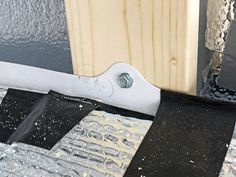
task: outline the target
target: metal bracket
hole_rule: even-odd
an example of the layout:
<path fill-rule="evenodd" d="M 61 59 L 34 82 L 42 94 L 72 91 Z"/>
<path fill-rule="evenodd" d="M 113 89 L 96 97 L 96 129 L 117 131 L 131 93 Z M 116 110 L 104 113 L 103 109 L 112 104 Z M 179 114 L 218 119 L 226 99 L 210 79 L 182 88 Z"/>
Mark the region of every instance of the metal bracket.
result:
<path fill-rule="evenodd" d="M 156 114 L 160 101 L 160 89 L 147 82 L 139 72 L 130 65 L 123 63 L 117 63 L 113 65 L 104 73 L 96 77 L 89 77 L 77 76 L 43 69 L 39 68 L 4 62 L 0 62 L 0 86 L 10 88 L 46 93 L 50 90 L 53 90 L 63 94 L 79 97 L 84 97 L 94 99 L 101 102 L 130 110 L 154 116 Z M 123 87 L 120 86 L 119 81 L 123 83 Z M 121 73 L 126 73 L 124 78 L 123 77 Z M 124 83 L 122 79 L 124 79 L 128 82 Z M 132 80 L 132 85 L 131 82 L 130 77 Z"/>

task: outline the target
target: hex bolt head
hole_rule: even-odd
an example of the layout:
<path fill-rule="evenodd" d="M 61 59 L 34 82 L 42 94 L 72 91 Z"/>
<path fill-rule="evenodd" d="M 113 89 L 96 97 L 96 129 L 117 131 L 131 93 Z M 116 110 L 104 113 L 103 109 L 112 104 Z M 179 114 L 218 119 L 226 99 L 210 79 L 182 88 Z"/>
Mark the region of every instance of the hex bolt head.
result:
<path fill-rule="evenodd" d="M 117 82 L 120 87 L 123 88 L 130 88 L 133 84 L 133 79 L 130 75 L 130 74 L 127 73 L 123 73 L 119 75 L 118 80 Z"/>

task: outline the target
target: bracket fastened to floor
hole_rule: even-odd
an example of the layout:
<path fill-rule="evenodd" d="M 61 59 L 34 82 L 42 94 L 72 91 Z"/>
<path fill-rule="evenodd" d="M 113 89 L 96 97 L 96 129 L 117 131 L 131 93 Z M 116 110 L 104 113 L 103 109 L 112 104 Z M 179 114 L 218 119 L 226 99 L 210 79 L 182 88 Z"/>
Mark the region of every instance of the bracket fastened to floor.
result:
<path fill-rule="evenodd" d="M 43 93 L 48 93 L 48 91 L 53 90 L 60 93 L 71 96 L 90 98 L 101 102 L 122 108 L 146 114 L 154 116 L 158 108 L 160 101 L 160 89 L 147 82 L 141 74 L 134 68 L 130 65 L 125 63 L 117 63 L 112 65 L 109 69 L 99 76 L 93 77 L 76 76 L 74 75 L 58 72 L 43 69 L 34 67 L 4 62 L 0 62 L 0 86 L 8 88 L 12 88 Z"/>

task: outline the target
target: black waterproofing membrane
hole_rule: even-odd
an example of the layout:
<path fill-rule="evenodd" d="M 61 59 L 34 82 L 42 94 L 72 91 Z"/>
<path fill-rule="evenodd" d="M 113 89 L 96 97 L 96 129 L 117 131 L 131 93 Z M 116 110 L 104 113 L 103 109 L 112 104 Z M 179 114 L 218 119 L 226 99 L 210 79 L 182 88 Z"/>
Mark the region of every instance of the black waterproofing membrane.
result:
<path fill-rule="evenodd" d="M 95 109 L 116 114 L 139 117 L 141 119 L 146 119 L 151 120 L 153 117 L 127 110 L 100 103 L 90 99 L 73 97 L 63 95 L 53 91 L 51 91 L 47 94 L 41 94 L 32 92 L 9 89 L 0 106 L 0 142 L 6 143 L 10 144 L 14 142 L 20 142 L 29 144 L 48 149 L 50 149 L 66 134 L 88 114 Z"/>
<path fill-rule="evenodd" d="M 77 124 L 81 121 L 83 117 L 84 117 L 93 110 L 98 107 L 95 101 L 84 99 L 69 97 L 62 95 L 52 91 L 50 91 L 49 94 L 43 96 L 34 106 L 34 108 L 21 124 L 17 128 L 15 132 L 10 136 L 7 142 L 10 144 L 14 142 L 21 142 L 30 144 L 49 149 L 55 144 L 69 131 Z"/>
<path fill-rule="evenodd" d="M 215 101 L 165 91 L 161 91 L 161 102 L 157 114 L 151 127 L 126 172 L 125 176 L 128 177 L 140 176 L 153 177 L 218 177 L 220 171 L 232 136 L 235 123 L 236 105 L 231 103 Z"/>
<path fill-rule="evenodd" d="M 9 89 L 7 94 L 4 98 L 2 104 L 0 104 L 0 142 L 6 142 L 11 135 L 17 128 L 22 122 L 30 113 L 34 108 L 34 107 L 37 102 L 43 95 L 41 94 L 28 92 L 24 91 Z"/>
<path fill-rule="evenodd" d="M 65 96 L 52 91 L 45 95 L 36 93 L 22 91 L 9 89 L 9 90 L 2 103 L 0 107 L 1 119 L 0 131 L 2 132 L 4 136 L 1 135 L 1 142 L 6 142 L 10 144 L 13 142 L 22 142 L 41 147 L 49 149 L 58 141 L 85 116 L 94 109 L 98 106 L 95 101 L 90 100 L 70 97 Z"/>

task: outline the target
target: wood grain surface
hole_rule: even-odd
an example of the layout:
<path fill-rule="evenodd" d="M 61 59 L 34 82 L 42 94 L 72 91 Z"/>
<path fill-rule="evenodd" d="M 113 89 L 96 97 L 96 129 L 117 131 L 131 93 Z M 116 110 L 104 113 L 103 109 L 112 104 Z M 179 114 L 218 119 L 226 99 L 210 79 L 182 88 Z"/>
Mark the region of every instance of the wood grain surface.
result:
<path fill-rule="evenodd" d="M 65 0 L 66 13 L 69 32 L 74 74 L 78 74 L 88 76 L 92 76 L 100 74 L 106 70 L 112 64 L 118 62 L 124 62 L 132 64 L 148 81 L 161 88 L 195 94 L 196 90 L 197 64 L 198 40 L 199 8 L 199 0 Z"/>

